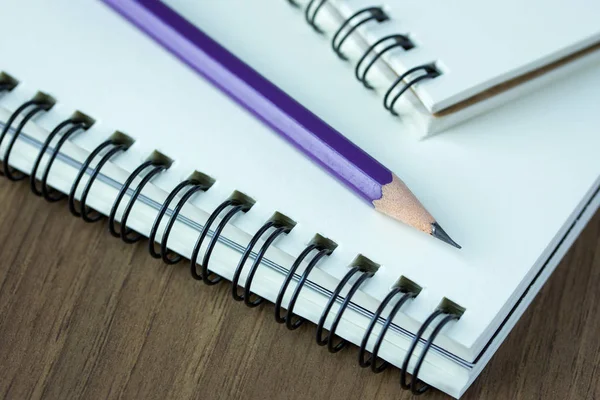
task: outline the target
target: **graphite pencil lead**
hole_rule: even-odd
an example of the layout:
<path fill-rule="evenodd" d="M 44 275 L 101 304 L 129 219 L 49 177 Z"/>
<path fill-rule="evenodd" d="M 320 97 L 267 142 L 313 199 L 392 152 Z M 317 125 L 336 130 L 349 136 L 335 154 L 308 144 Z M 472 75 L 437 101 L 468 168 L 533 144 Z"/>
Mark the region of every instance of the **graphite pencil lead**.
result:
<path fill-rule="evenodd" d="M 449 244 L 461 250 L 461 246 L 451 239 L 449 235 L 445 232 L 437 222 L 433 222 L 431 225 L 431 236 L 432 236 Z"/>

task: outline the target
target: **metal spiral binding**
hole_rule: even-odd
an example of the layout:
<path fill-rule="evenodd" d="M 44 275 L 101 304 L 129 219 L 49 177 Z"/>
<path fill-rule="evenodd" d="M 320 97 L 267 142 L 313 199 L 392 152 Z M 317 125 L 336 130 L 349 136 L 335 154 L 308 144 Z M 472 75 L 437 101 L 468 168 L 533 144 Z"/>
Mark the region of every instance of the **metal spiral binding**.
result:
<path fill-rule="evenodd" d="M 319 346 L 327 345 L 328 351 L 332 353 L 338 352 L 347 345 L 347 340 L 341 339 L 334 345 L 334 338 L 335 332 L 344 312 L 354 295 L 365 281 L 373 276 L 373 272 L 361 270 L 360 266 L 355 266 L 349 270 L 347 274 L 342 279 L 330 297 L 322 313 L 317 326 L 316 337 L 316 341 Z M 326 320 L 332 307 L 342 290 L 352 277 L 352 276 L 362 271 L 362 274 L 351 287 L 345 297 L 330 327 L 329 332 L 324 338 L 322 334 Z"/>
<path fill-rule="evenodd" d="M 229 198 L 222 203 L 214 210 L 205 223 L 193 249 L 190 261 L 190 269 L 192 277 L 197 280 L 201 280 L 208 285 L 214 285 L 220 282 L 223 278 L 209 270 L 208 268 L 211 255 L 220 235 L 227 224 L 235 215 L 249 211 L 253 204 L 251 202 L 245 201 L 235 198 Z M 215 230 L 206 250 L 201 265 L 201 275 L 197 270 L 197 261 L 200 250 L 204 240 L 208 234 L 210 228 L 221 213 L 228 208 L 228 212 L 224 216 Z"/>
<path fill-rule="evenodd" d="M 318 241 L 313 240 L 298 256 L 292 265 L 281 286 L 276 299 L 275 306 L 275 320 L 279 323 L 285 323 L 289 330 L 297 329 L 304 321 L 304 319 L 293 314 L 294 307 L 300 292 L 309 275 L 312 270 L 322 258 L 331 254 L 337 245 L 331 241 L 323 240 Z M 288 303 L 286 315 L 281 314 L 283 298 L 296 272 L 303 261 L 314 251 L 317 251 L 309 262 L 292 295 Z"/>
<path fill-rule="evenodd" d="M 108 219 L 109 232 L 115 237 L 120 237 L 126 243 L 131 244 L 136 242 L 143 238 L 141 234 L 135 232 L 127 227 L 127 221 L 130 213 L 136 201 L 144 187 L 150 180 L 160 173 L 168 169 L 169 165 L 159 160 L 148 160 L 139 165 L 129 176 L 120 190 L 112 206 Z M 117 231 L 115 223 L 116 213 L 123 198 L 136 177 L 140 176 L 145 170 L 151 170 L 141 180 L 131 196 L 127 204 L 121 217 L 121 229 Z"/>
<path fill-rule="evenodd" d="M 17 118 L 22 115 L 22 119 L 16 127 L 8 145 L 2 161 L 3 168 L 0 174 L 12 181 L 18 181 L 26 178 L 27 175 L 11 168 L 9 164 L 9 159 L 13 148 L 25 125 L 32 119 L 43 111 L 48 111 L 53 107 L 54 103 L 53 99 L 47 95 L 41 94 L 41 96 L 37 96 L 32 99 L 21 104 L 11 115 L 8 119 L 0 135 L 0 146 Z"/>
<path fill-rule="evenodd" d="M 304 318 L 293 315 L 294 308 L 300 293 L 308 279 L 308 276 L 321 259 L 332 254 L 333 249 L 329 248 L 323 248 L 314 256 L 305 269 L 291 297 L 287 307 L 287 313 L 285 317 L 280 317 L 280 307 L 276 307 L 276 319 L 279 323 L 283 318 L 288 330 L 294 330 L 301 326 L 304 322 Z M 287 276 L 280 290 L 281 295 L 281 299 L 280 301 L 278 296 L 279 305 L 283 297 L 284 291 L 287 287 Z M 290 281 L 293 274 L 291 271 L 288 275 Z"/>
<path fill-rule="evenodd" d="M 413 49 L 414 45 L 413 43 L 406 35 L 394 34 L 383 37 L 371 45 L 365 52 L 361 58 L 360 58 L 355 67 L 355 76 L 358 81 L 362 83 L 365 88 L 372 90 L 375 88 L 369 84 L 367 80 L 367 76 L 368 72 L 377 61 L 387 52 L 395 48 L 401 47 L 405 50 Z M 378 52 L 376 52 L 374 57 L 369 61 L 361 74 L 360 70 L 362 65 L 366 60 L 369 54 L 373 53 L 377 46 L 385 42 L 389 42 L 392 41 L 394 42 L 388 45 Z"/>
<path fill-rule="evenodd" d="M 280 288 L 275 305 L 275 318 L 278 323 L 285 323 L 289 330 L 296 330 L 305 320 L 292 312 L 310 274 L 319 262 L 333 253 L 337 245 L 325 238 L 325 241 L 313 241 L 299 254 L 289 270 Z M 240 259 L 232 280 L 232 294 L 235 300 L 244 302 L 251 308 L 263 303 L 262 298 L 252 294 L 251 287 L 252 280 L 267 250 L 276 239 L 292 230 L 296 223 L 279 214 L 268 220 L 253 236 Z M 192 253 L 190 267 L 193 277 L 211 286 L 224 279 L 209 270 L 210 256 L 224 228 L 235 215 L 249 211 L 255 201 L 237 192 L 214 209 L 204 225 Z M 86 206 L 86 200 L 95 181 L 105 164 L 118 154 L 127 151 L 134 142 L 124 134 L 116 134 L 97 146 L 82 164 L 72 184 L 68 198 L 69 209 L 72 214 L 89 222 L 99 221 L 104 216 Z M 129 175 L 115 199 L 108 217 L 109 232 L 129 244 L 139 241 L 143 236 L 127 227 L 127 219 L 132 208 L 144 187 L 157 175 L 170 167 L 171 161 L 160 154 L 142 163 Z M 363 284 L 376 273 L 368 267 L 359 263 L 347 272 L 329 298 L 317 325 L 316 340 L 321 347 L 326 345 L 330 353 L 338 352 L 349 344 L 343 339 L 335 340 L 335 333 L 344 313 L 353 297 Z M 162 204 L 149 235 L 149 250 L 152 257 L 161 258 L 166 264 L 175 264 L 183 259 L 182 255 L 169 253 L 168 246 L 169 234 L 181 210 L 194 194 L 210 189 L 212 182 L 192 176 L 175 187 Z M 424 393 L 430 386 L 419 382 L 418 375 L 424 360 L 436 337 L 447 324 L 460 318 L 460 314 L 441 307 L 429 316 L 415 335 L 404 359 L 400 373 L 400 385 L 418 395 Z M 396 315 L 404 304 L 417 296 L 417 292 L 394 288 L 384 299 L 372 317 L 362 339 L 358 355 L 360 367 L 370 367 L 376 374 L 389 366 L 384 360 L 377 364 L 379 348 Z M 88 129 L 91 125 L 85 118 L 75 117 L 63 121 L 54 128 L 43 145 L 30 174 L 30 185 L 34 194 L 44 196 L 51 193 L 50 202 L 64 198 L 49 190 L 46 182 L 51 170 L 52 163 L 61 147 L 75 132 Z M 4 175 L 11 180 L 21 180 L 29 175 L 10 168 L 7 161 L 14 144 L 26 123 L 40 113 L 51 109 L 55 101 L 49 95 L 39 94 L 33 99 L 25 102 L 12 113 L 0 135 L 0 145 L 18 116 L 23 115 L 21 121 L 12 132 L 12 137 L 3 159 Z M 42 189 L 38 188 L 34 178 L 43 155 L 47 150 L 52 139 L 65 130 L 52 152 L 43 174 Z M 370 356 L 366 358 L 366 348 L 374 327 L 384 311 L 399 295 L 398 300 L 390 311 L 377 338 Z M 424 333 L 436 320 L 437 322 L 422 349 L 413 371 L 411 382 L 407 382 L 406 371 L 413 354 Z M 238 285 L 241 273 L 256 244 L 271 229 L 254 259 L 246 280 L 243 293 L 238 293 Z M 283 299 L 289 286 L 302 262 L 308 259 L 313 254 L 302 274 L 287 305 L 286 315 L 281 313 Z M 326 336 L 322 337 L 324 327 L 331 310 L 343 290 L 355 275 L 359 275 L 344 297 Z M 161 239 L 160 248 L 157 252 L 154 243 L 161 222 L 175 197 L 184 192 L 171 213 Z M 142 177 L 129 199 L 121 218 L 121 229 L 117 231 L 115 221 L 118 208 L 136 177 Z M 213 233 L 203 256 L 199 274 L 197 261 L 201 247 L 216 219 L 225 212 Z M 76 206 L 76 191 L 95 159 L 102 156 L 91 172 L 79 199 L 79 210 Z M 0 80 L 0 93 L 12 90 L 14 86 Z"/>
<path fill-rule="evenodd" d="M 331 45 L 332 49 L 337 56 L 343 60 L 349 60 L 341 51 L 341 48 L 346 39 L 358 28 L 362 25 L 370 21 L 376 21 L 380 23 L 389 20 L 389 16 L 385 13 L 383 9 L 379 7 L 368 7 L 358 11 L 345 20 L 335 33 L 331 41 Z M 352 25 L 350 25 L 352 21 L 363 16 L 365 16 Z M 343 35 L 341 34 L 349 25 L 349 27 Z"/>
<path fill-rule="evenodd" d="M 453 320 L 457 320 L 461 317 L 454 313 L 450 313 L 442 308 L 438 308 L 430 315 L 422 325 L 413 339 L 403 362 L 400 372 L 400 383 L 402 388 L 406 390 L 410 390 L 413 394 L 418 395 L 422 394 L 430 388 L 429 385 L 423 383 L 419 386 L 418 376 L 424 360 L 435 339 L 441 331 L 443 327 Z M 407 384 L 406 375 L 407 368 L 417 344 L 427 329 L 438 317 L 444 315 L 434 328 L 429 337 L 418 358 L 412 373 L 412 381 Z"/>
<path fill-rule="evenodd" d="M 318 34 L 322 34 L 325 32 L 321 28 L 316 25 L 315 21 L 318 14 L 321 9 L 325 4 L 327 0 L 310 0 L 308 4 L 307 4 L 305 8 L 304 15 L 306 21 Z M 287 0 L 292 4 L 299 5 L 293 0 Z M 313 9 L 313 4 L 317 4 Z"/>
<path fill-rule="evenodd" d="M 440 75 L 439 70 L 432 64 L 428 64 L 426 65 L 421 65 L 408 70 L 397 78 L 387 91 L 384 97 L 383 104 L 386 109 L 396 116 L 398 115 L 394 108 L 395 104 L 403 94 L 415 84 L 421 81 L 434 78 Z M 422 74 L 414 78 L 404 85 L 396 95 L 392 99 L 388 104 L 388 99 L 391 95 L 396 87 L 405 80 L 405 79 L 420 71 L 424 72 Z"/>
<path fill-rule="evenodd" d="M 51 131 L 41 148 L 35 161 L 30 176 L 30 189 L 34 194 L 43 198 L 50 202 L 55 202 L 62 199 L 66 196 L 55 190 L 51 191 L 46 183 L 52 166 L 62 147 L 69 138 L 80 131 L 84 131 L 90 128 L 93 123 L 82 115 L 76 115 L 60 123 Z M 44 170 L 42 174 L 41 185 L 41 189 L 38 189 L 36 177 L 42 159 L 50 145 L 53 139 L 63 131 L 63 135 L 55 145 Z"/>
<path fill-rule="evenodd" d="M 199 191 L 205 191 L 211 186 L 201 182 L 199 179 L 191 178 L 182 182 L 175 187 L 168 196 L 157 215 L 148 237 L 149 253 L 153 258 L 162 259 L 166 264 L 171 265 L 175 264 L 181 261 L 183 257 L 177 254 L 171 256 L 168 250 L 168 238 L 175 222 L 183 207 L 190 198 Z M 187 188 L 187 190 L 177 204 L 168 221 L 167 225 L 164 230 L 160 245 L 160 249 L 158 253 L 155 248 L 156 235 L 162 220 L 168 209 L 170 204 L 180 192 Z"/>
<path fill-rule="evenodd" d="M 72 185 L 68 198 L 68 204 L 71 214 L 77 217 L 81 217 L 85 222 L 92 223 L 101 220 L 104 216 L 96 211 L 93 215 L 91 210 L 86 204 L 88 196 L 94 182 L 105 164 L 118 154 L 127 150 L 133 142 L 123 135 L 115 135 L 96 147 L 90 154 L 81 167 Z M 94 159 L 105 149 L 109 149 L 97 163 L 88 180 L 81 194 L 79 202 L 81 210 L 77 210 L 75 199 L 77 188 Z"/>
<path fill-rule="evenodd" d="M 249 307 L 255 307 L 262 303 L 264 299 L 256 295 L 252 296 L 251 289 L 252 281 L 259 266 L 267 250 L 278 237 L 291 231 L 294 225 L 284 220 L 270 219 L 257 231 L 248 244 L 237 265 L 232 280 L 232 296 L 235 301 L 243 301 Z M 272 227 L 272 231 L 267 237 L 256 256 L 249 270 L 242 295 L 238 291 L 239 281 L 243 268 L 253 249 L 260 238 Z"/>
<path fill-rule="evenodd" d="M 375 88 L 367 80 L 367 73 L 384 54 L 396 48 L 402 48 L 407 51 L 417 47 L 407 34 L 394 34 L 383 37 L 370 46 L 357 61 L 354 71 L 355 77 L 365 88 L 372 90 Z M 331 42 L 331 48 L 340 59 L 348 61 L 348 57 L 342 52 L 342 45 L 359 27 L 372 21 L 380 23 L 390 20 L 390 16 L 386 13 L 382 7 L 371 6 L 359 10 L 343 21 L 340 26 L 333 35 Z M 393 109 L 396 103 L 402 95 L 419 82 L 437 77 L 442 74 L 432 61 L 431 63 L 410 68 L 396 79 L 386 91 L 383 104 L 385 109 L 395 116 L 399 114 Z M 319 27 L 315 22 L 319 12 L 327 2 L 327 0 L 309 0 L 304 9 L 304 17 L 308 25 L 312 27 L 318 34 L 324 34 L 324 30 Z M 425 72 L 404 84 L 389 103 L 388 99 L 400 84 L 417 71 Z M 360 70 L 362 65 L 370 54 L 374 54 L 361 74 Z M 301 8 L 300 4 L 295 0 L 286 0 L 296 8 Z M 384 47 L 380 51 L 376 51 L 377 46 L 382 45 L 387 41 L 392 43 Z"/>
<path fill-rule="evenodd" d="M 385 370 L 388 366 L 388 362 L 384 361 L 377 365 L 378 354 L 380 347 L 392 321 L 402 306 L 410 299 L 414 298 L 417 294 L 413 292 L 406 292 L 395 286 L 383 300 L 373 316 L 363 336 L 359 350 L 358 356 L 359 364 L 363 369 L 370 366 L 373 373 L 379 373 Z M 368 342 L 374 327 L 384 310 L 388 305 L 397 295 L 401 296 L 390 312 L 376 340 L 370 357 L 365 360 L 366 349 Z"/>

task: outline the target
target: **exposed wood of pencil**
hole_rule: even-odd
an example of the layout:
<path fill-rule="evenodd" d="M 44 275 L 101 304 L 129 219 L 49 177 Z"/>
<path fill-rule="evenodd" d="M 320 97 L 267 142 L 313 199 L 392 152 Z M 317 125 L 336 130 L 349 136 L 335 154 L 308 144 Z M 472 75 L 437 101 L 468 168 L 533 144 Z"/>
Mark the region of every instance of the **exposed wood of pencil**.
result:
<path fill-rule="evenodd" d="M 431 215 L 403 182 L 395 175 L 393 175 L 392 182 L 382 187 L 382 196 L 380 199 L 373 201 L 375 209 L 404 223 L 412 226 L 428 234 L 431 234 L 431 225 L 436 221 Z"/>
<path fill-rule="evenodd" d="M 406 185 L 394 174 L 392 174 L 392 182 L 382 186 L 382 194 L 380 199 L 373 201 L 373 205 L 375 209 L 393 218 L 418 229 L 425 233 L 429 234 L 457 248 L 462 248 L 458 244 L 451 239 Z"/>

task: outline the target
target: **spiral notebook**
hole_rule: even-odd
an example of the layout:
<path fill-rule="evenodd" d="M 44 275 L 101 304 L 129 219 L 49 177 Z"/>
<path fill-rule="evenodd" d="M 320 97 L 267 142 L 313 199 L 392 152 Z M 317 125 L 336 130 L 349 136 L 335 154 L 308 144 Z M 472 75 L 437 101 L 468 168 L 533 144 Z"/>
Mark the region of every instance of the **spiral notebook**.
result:
<path fill-rule="evenodd" d="M 332 49 L 340 48 L 339 52 L 348 59 L 355 70 L 355 76 L 386 96 L 383 106 L 403 117 L 411 117 L 423 134 L 435 133 L 521 96 L 566 74 L 575 73 L 580 66 L 590 65 L 590 54 L 600 51 L 600 27 L 596 21 L 600 11 L 600 3 L 594 0 L 556 1 L 537 0 L 524 2 L 515 0 L 493 3 L 470 0 L 455 2 L 438 1 L 428 2 L 391 0 L 380 3 L 369 0 L 294 0 L 302 9 L 305 22 L 328 35 Z M 403 103 L 393 101 L 401 90 L 411 86 L 413 82 L 417 82 Z M 365 74 L 365 70 L 373 59 L 378 59 L 379 74 Z M 345 35 L 349 38 L 340 44 Z M 175 0 L 173 4 L 186 3 Z M 184 7 L 192 9 L 189 3 Z"/>
<path fill-rule="evenodd" d="M 190 258 L 198 259 L 193 271 L 199 286 L 223 278 L 241 285 L 234 294 L 252 307 L 264 299 L 280 305 L 278 319 L 295 328 L 299 317 L 314 322 L 321 331 L 320 343 L 336 351 L 342 338 L 355 345 L 342 351 L 356 351 L 364 344 L 363 365 L 368 365 L 371 352 L 421 381 L 458 398 L 477 377 L 600 204 L 599 112 L 600 61 L 526 98 L 422 142 L 413 135 L 398 135 L 398 128 L 415 129 L 408 121 L 383 118 L 370 92 L 348 80 L 345 65 L 327 60 L 328 48 L 315 45 L 320 39 L 302 25 L 287 24 L 287 16 L 295 13 L 286 2 L 274 3 L 271 13 L 257 13 L 252 21 L 253 50 L 244 40 L 236 43 L 233 19 L 202 25 L 207 32 L 359 145 L 398 172 L 427 207 L 464 247 L 459 251 L 378 215 L 252 116 L 101 2 L 14 0 L 3 5 L 4 22 L 0 27 L 0 44 L 0 129 L 4 130 L 0 150 L 6 178 L 38 178 L 31 190 L 52 200 L 66 193 L 65 205 L 81 216 L 83 201 L 90 209 L 85 218 L 96 220 L 95 210 L 108 217 L 115 234 L 127 241 L 137 241 L 137 232 L 158 242 L 152 253 L 168 262 L 181 261 L 177 268 L 190 268 Z M 290 31 L 286 47 L 275 41 L 259 41 L 286 27 Z"/>
<path fill-rule="evenodd" d="M 252 51 L 257 39 L 262 43 L 276 41 L 283 47 L 292 45 L 297 35 L 312 33 L 320 39 L 315 45 L 328 49 L 331 54 L 315 57 L 310 55 L 302 64 L 337 60 L 345 64 L 344 77 L 372 91 L 374 99 L 382 109 L 379 118 L 387 118 L 389 113 L 408 120 L 418 127 L 417 134 L 424 135 L 435 133 L 517 98 L 593 62 L 592 54 L 600 52 L 600 3 L 594 0 L 554 1 L 537 0 L 525 2 L 514 0 L 492 3 L 473 0 L 463 0 L 459 2 L 433 1 L 314 0 L 275 0 L 258 3 L 239 1 L 215 2 L 189 2 L 178 0 L 166 0 L 165 2 L 208 30 L 226 20 L 230 40 L 246 42 L 247 51 Z M 255 38 L 253 24 L 264 14 L 269 15 L 282 4 L 274 3 L 283 3 L 291 8 L 289 12 L 272 15 L 269 24 L 270 37 Z M 306 32 L 297 32 L 291 25 L 303 24 Z M 284 23 L 283 29 L 277 30 L 280 21 Z"/>

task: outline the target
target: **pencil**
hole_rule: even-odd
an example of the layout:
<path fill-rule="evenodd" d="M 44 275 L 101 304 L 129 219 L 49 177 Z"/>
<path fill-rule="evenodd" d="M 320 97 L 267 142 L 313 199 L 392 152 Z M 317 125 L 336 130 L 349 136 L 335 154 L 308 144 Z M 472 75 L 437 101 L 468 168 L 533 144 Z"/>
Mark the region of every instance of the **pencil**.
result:
<path fill-rule="evenodd" d="M 422 231 L 455 247 L 460 248 L 449 236 L 402 181 L 387 168 L 246 64 L 161 1 L 155 0 L 102 0 L 172 53 L 264 122 L 298 149 L 363 198 L 378 211 Z"/>

